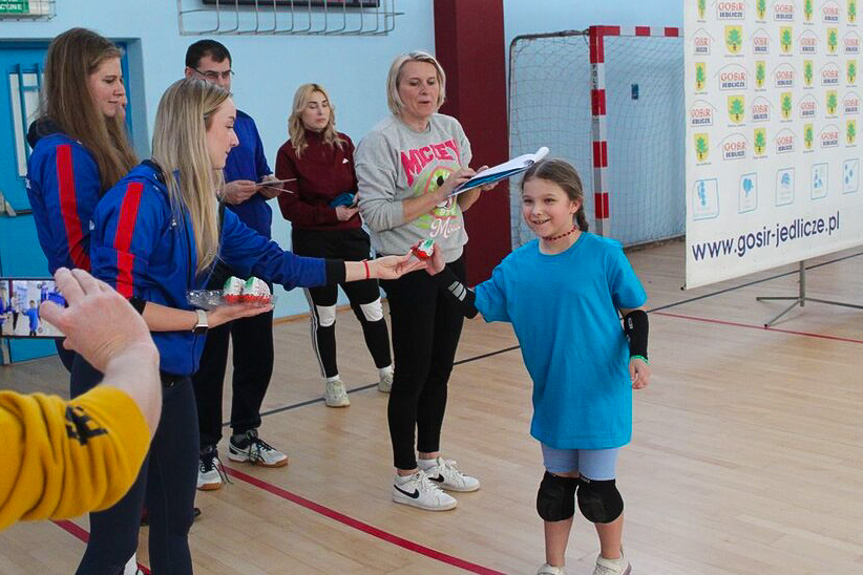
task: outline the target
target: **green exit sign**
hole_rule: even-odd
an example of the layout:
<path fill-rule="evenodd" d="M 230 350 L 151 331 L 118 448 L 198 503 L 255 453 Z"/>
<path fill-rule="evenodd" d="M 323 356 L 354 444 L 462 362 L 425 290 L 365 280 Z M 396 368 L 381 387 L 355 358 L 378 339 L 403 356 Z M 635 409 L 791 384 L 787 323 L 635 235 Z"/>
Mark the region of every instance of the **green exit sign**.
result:
<path fill-rule="evenodd" d="M 0 0 L 0 15 L 7 14 L 30 14 L 29 0 L 5 1 Z"/>

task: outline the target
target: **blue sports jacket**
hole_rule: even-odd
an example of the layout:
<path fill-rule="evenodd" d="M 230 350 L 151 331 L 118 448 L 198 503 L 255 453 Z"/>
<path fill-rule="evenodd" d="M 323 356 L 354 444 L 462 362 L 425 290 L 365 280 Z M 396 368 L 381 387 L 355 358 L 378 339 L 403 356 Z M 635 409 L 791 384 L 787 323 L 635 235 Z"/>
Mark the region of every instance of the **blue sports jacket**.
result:
<path fill-rule="evenodd" d="M 264 177 L 272 173 L 265 156 L 262 142 L 254 121 L 249 115 L 237 109 L 237 115 L 234 127 L 239 142 L 238 146 L 232 149 L 228 155 L 224 172 L 225 181 L 246 180 L 257 182 L 261 181 Z M 227 204 L 227 208 L 237 214 L 243 223 L 267 238 L 271 238 L 272 210 L 264 196 L 260 193 L 256 193 L 243 203 L 237 205 Z"/>
<path fill-rule="evenodd" d="M 128 299 L 136 298 L 184 310 L 195 309 L 187 301 L 188 289 L 203 289 L 210 273 L 195 275 L 197 263 L 194 235 L 187 210 L 177 214 L 173 211 L 162 173 L 154 163 L 146 161 L 136 167 L 104 195 L 93 215 L 90 251 L 93 275 L 105 281 Z M 245 226 L 234 213 L 226 210 L 221 229 L 219 258 L 244 279 L 253 276 L 284 285 L 287 290 L 297 286 L 313 287 L 341 281 L 344 277 L 344 265 L 341 261 L 301 257 L 281 250 L 278 245 Z M 189 376 L 196 373 L 205 338 L 188 331 L 151 333 L 161 356 L 160 370 L 176 376 Z"/>
<path fill-rule="evenodd" d="M 100 176 L 96 162 L 88 150 L 79 142 L 60 132 L 56 125 L 47 120 L 39 120 L 32 125 L 27 136 L 33 150 L 28 162 L 27 185 L 27 195 L 33 211 L 39 242 L 49 264 L 49 270 L 52 276 L 58 267 L 90 269 L 88 224 L 100 197 L 101 187 Z"/>

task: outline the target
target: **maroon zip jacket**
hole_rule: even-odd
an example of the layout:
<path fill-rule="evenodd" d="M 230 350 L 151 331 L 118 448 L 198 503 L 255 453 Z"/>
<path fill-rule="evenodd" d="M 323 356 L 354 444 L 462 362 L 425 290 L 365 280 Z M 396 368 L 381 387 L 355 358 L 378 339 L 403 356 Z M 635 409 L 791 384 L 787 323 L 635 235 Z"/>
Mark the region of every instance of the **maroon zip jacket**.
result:
<path fill-rule="evenodd" d="M 344 192 L 357 193 L 358 186 L 354 163 L 354 145 L 346 134 L 338 134 L 343 141 L 342 147 L 323 143 L 318 133 L 306 130 L 305 135 L 308 145 L 299 159 L 290 139 L 278 149 L 275 174 L 278 179 L 296 178 L 296 182 L 287 182 L 283 187 L 295 193 L 282 193 L 277 197 L 283 217 L 291 222 L 294 229 L 321 230 L 345 230 L 361 228 L 361 220 L 358 214 L 347 221 L 339 221 L 334 208 L 328 205 L 335 197 Z"/>

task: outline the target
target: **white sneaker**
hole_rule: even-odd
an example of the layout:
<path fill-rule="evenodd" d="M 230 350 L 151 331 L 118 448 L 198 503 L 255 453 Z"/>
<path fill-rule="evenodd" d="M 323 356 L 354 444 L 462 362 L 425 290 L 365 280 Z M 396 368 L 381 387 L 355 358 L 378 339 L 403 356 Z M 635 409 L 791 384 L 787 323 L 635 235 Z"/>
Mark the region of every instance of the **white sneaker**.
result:
<path fill-rule="evenodd" d="M 248 462 L 255 465 L 272 468 L 282 467 L 288 465 L 288 456 L 284 453 L 274 448 L 259 437 L 256 428 L 246 432 L 242 439 L 236 440 L 234 435 L 229 441 L 228 457 L 231 461 L 242 462 Z"/>
<path fill-rule="evenodd" d="M 380 379 L 378 385 L 378 390 L 383 393 L 390 393 L 392 386 L 394 374 L 394 370 L 393 365 L 380 369 Z"/>
<path fill-rule="evenodd" d="M 200 453 L 197 481 L 197 489 L 205 491 L 216 490 L 221 489 L 223 481 L 222 478 L 223 471 L 221 462 L 218 457 L 218 453 L 216 447 L 211 447 L 204 450 Z"/>
<path fill-rule="evenodd" d="M 345 407 L 350 405 L 350 401 L 344 383 L 339 379 L 332 381 L 326 381 L 325 394 L 324 393 L 325 402 L 328 407 Z"/>
<path fill-rule="evenodd" d="M 552 566 L 546 563 L 539 568 L 536 575 L 566 575 L 565 570 L 561 567 Z"/>
<path fill-rule="evenodd" d="M 445 493 L 436 485 L 432 483 L 423 471 L 419 470 L 404 483 L 400 483 L 397 475 L 392 488 L 392 498 L 394 502 L 431 511 L 443 511 L 453 509 L 458 505 L 456 499 Z"/>
<path fill-rule="evenodd" d="M 631 566 L 629 562 L 621 552 L 621 557 L 616 560 L 612 560 L 604 558 L 600 555 L 598 557 L 593 575 L 631 575 Z"/>
<path fill-rule="evenodd" d="M 139 570 L 137 566 L 137 556 L 138 555 L 134 554 L 127 563 L 124 568 L 123 575 L 134 575 L 143 574 L 143 571 Z"/>
<path fill-rule="evenodd" d="M 463 474 L 457 467 L 456 461 L 437 457 L 437 465 L 426 469 L 425 472 L 429 479 L 444 490 L 460 492 L 472 492 L 480 489 L 480 483 L 476 478 Z"/>

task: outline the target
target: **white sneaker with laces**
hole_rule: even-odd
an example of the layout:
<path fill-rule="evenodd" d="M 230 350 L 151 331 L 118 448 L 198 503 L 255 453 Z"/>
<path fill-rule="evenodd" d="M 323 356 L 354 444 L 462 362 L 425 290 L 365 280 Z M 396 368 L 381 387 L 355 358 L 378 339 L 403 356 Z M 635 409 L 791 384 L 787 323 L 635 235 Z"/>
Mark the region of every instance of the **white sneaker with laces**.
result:
<path fill-rule="evenodd" d="M 392 365 L 388 366 L 379 370 L 380 375 L 380 379 L 378 385 L 378 390 L 383 393 L 390 393 L 392 386 L 394 374 L 394 369 Z"/>
<path fill-rule="evenodd" d="M 326 384 L 324 397 L 327 407 L 345 407 L 350 405 L 350 401 L 346 389 L 345 384 L 339 379 L 331 381 L 327 379 Z"/>
<path fill-rule="evenodd" d="M 223 483 L 222 476 L 223 471 L 221 462 L 218 457 L 218 453 L 215 447 L 211 447 L 202 451 L 199 457 L 199 463 L 197 481 L 197 489 L 205 491 L 216 490 L 220 489 Z"/>
<path fill-rule="evenodd" d="M 419 470 L 406 481 L 399 481 L 404 478 L 397 476 L 394 481 L 392 488 L 392 498 L 394 502 L 430 511 L 442 511 L 454 509 L 457 505 L 456 499 L 445 493 L 436 485 L 432 483 L 422 470 Z"/>
<path fill-rule="evenodd" d="M 592 575 L 630 575 L 632 570 L 629 562 L 621 552 L 621 557 L 615 560 L 607 559 L 599 555 L 597 559 L 595 569 Z"/>
<path fill-rule="evenodd" d="M 242 462 L 246 462 L 263 467 L 274 468 L 286 466 L 288 463 L 288 456 L 284 453 L 274 448 L 259 437 L 256 428 L 246 432 L 242 439 L 236 439 L 233 435 L 229 441 L 228 457 L 231 461 Z"/>
<path fill-rule="evenodd" d="M 460 471 L 455 460 L 439 458 L 438 456 L 436 465 L 425 469 L 425 472 L 429 479 L 441 488 L 445 490 L 459 492 L 472 492 L 480 489 L 480 482 L 475 478 L 467 475 Z"/>
<path fill-rule="evenodd" d="M 539 568 L 536 575 L 566 575 L 565 570 L 561 567 L 552 566 L 546 563 Z"/>

